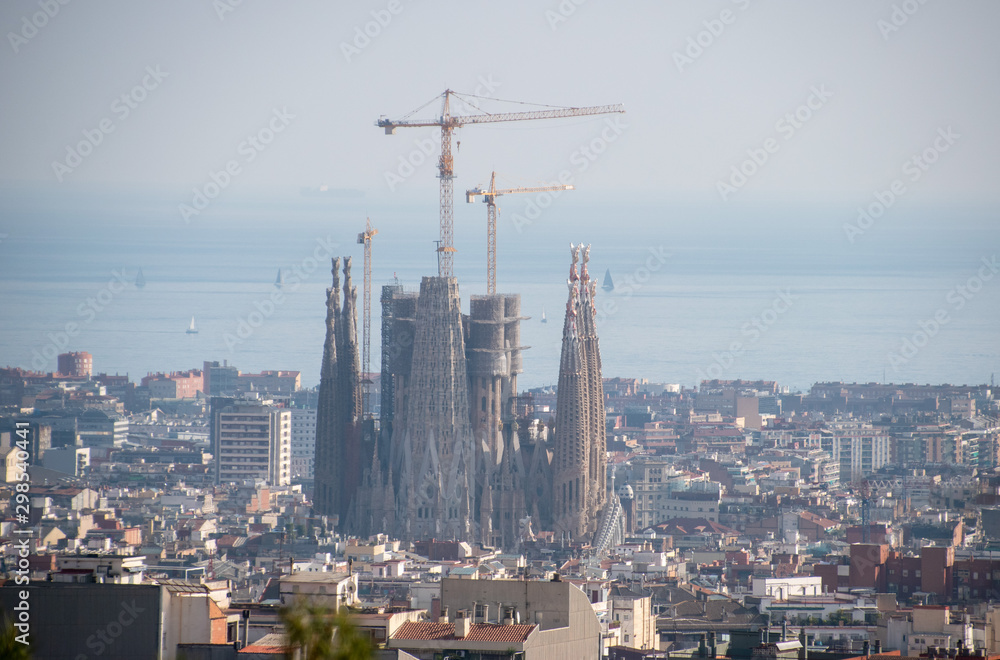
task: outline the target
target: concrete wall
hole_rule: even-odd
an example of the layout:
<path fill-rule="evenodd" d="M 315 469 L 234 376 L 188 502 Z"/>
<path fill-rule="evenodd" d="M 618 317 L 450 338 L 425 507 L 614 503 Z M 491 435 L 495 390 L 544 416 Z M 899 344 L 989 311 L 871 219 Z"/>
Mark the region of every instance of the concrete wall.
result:
<path fill-rule="evenodd" d="M 818 576 L 808 577 L 774 578 L 763 578 L 753 577 L 752 586 L 753 595 L 757 597 L 769 596 L 781 600 L 786 600 L 789 596 L 810 595 L 821 595 L 823 590 L 822 578 Z"/>
<path fill-rule="evenodd" d="M 630 598 L 612 599 L 612 613 L 611 618 L 620 622 L 620 629 L 622 637 L 621 644 L 635 649 L 653 649 L 657 648 L 656 618 L 652 613 L 651 596 L 641 598 L 629 599 Z"/>
<path fill-rule="evenodd" d="M 170 593 L 165 621 L 166 646 L 164 660 L 172 660 L 177 657 L 177 643 L 211 643 L 211 638 L 209 598 L 207 592 L 202 593 Z"/>
<path fill-rule="evenodd" d="M 940 606 L 919 606 L 914 608 L 912 613 L 913 625 L 914 632 L 930 633 L 945 633 L 946 627 L 950 624 L 949 615 L 950 611 L 948 607 Z"/>
<path fill-rule="evenodd" d="M 36 660 L 67 660 L 98 657 L 102 660 L 133 660 L 137 658 L 159 659 L 168 657 L 160 647 L 161 629 L 166 593 L 160 586 L 142 585 L 42 583 L 20 586 L 9 580 L 0 590 L 0 603 L 8 617 L 15 621 L 13 608 L 20 600 L 20 591 L 28 591 L 32 646 L 32 657 Z"/>
<path fill-rule="evenodd" d="M 600 649 L 600 624 L 588 598 L 580 589 L 567 582 L 521 581 L 509 580 L 464 580 L 445 578 L 441 584 L 441 604 L 453 615 L 457 610 L 466 609 L 473 613 L 475 603 L 489 603 L 491 613 L 497 611 L 499 603 L 506 607 L 514 607 L 522 623 L 537 624 L 539 628 L 526 645 L 526 660 L 533 658 L 548 660 L 598 660 Z"/>

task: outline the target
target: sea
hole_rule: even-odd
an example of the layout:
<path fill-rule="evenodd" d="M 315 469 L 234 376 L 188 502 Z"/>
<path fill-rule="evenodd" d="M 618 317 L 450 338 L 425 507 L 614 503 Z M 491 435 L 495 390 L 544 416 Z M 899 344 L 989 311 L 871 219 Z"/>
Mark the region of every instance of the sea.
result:
<path fill-rule="evenodd" d="M 609 273 L 614 289 L 598 288 L 596 303 L 604 375 L 690 386 L 708 378 L 773 380 L 794 393 L 822 381 L 975 384 L 992 382 L 1000 367 L 1000 230 L 995 209 L 966 204 L 902 202 L 875 218 L 858 223 L 860 200 L 720 202 L 716 199 L 674 199 L 630 194 L 577 201 L 524 195 L 501 199 L 498 233 L 498 292 L 521 294 L 524 371 L 518 382 L 520 390 L 556 384 L 572 244 L 590 245 L 588 271 L 601 285 Z M 89 351 L 97 373 L 127 374 L 135 381 L 149 373 L 201 368 L 204 361 L 225 361 L 244 371 L 299 370 L 306 388 L 318 384 L 324 334 L 325 290 L 331 283 L 329 256 L 351 256 L 360 311 L 363 281 L 362 246 L 356 241 L 368 218 L 379 232 L 372 241 L 372 369 L 379 370 L 381 285 L 395 283 L 416 292 L 422 277 L 437 273 L 438 213 L 436 191 L 404 201 L 363 194 L 306 194 L 301 190 L 226 191 L 194 216 L 183 217 L 178 205 L 191 199 L 183 190 L 84 188 L 54 190 L 5 183 L 0 194 L 0 365 L 52 372 L 58 352 Z M 486 209 L 458 198 L 455 204 L 455 269 L 466 312 L 469 297 L 486 291 Z M 146 286 L 134 285 L 141 268 Z M 279 268 L 285 283 L 274 286 Z"/>

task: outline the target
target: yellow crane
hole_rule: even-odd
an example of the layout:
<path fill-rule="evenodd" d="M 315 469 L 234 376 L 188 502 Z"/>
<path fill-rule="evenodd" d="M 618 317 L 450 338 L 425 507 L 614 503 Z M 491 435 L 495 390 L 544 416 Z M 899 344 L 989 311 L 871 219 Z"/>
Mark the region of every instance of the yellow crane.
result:
<path fill-rule="evenodd" d="M 362 404 L 362 419 L 367 419 L 370 413 L 370 387 L 372 382 L 370 376 L 371 307 L 371 279 L 372 239 L 378 233 L 378 229 L 373 228 L 369 218 L 366 218 L 365 231 L 358 234 L 357 242 L 364 245 L 363 309 L 362 374 L 363 391 Z"/>
<path fill-rule="evenodd" d="M 474 202 L 477 196 L 482 196 L 484 201 L 487 205 L 487 293 L 493 296 L 496 292 L 496 237 L 497 211 L 496 198 L 505 194 L 528 193 L 573 190 L 575 186 L 568 184 L 562 184 L 538 187 L 526 187 L 503 189 L 497 189 L 495 184 L 496 172 L 494 171 L 491 176 L 490 184 L 488 189 L 480 188 L 471 189 L 466 191 L 466 198 L 468 203 Z"/>
<path fill-rule="evenodd" d="M 441 152 L 438 165 L 440 184 L 440 216 L 439 277 L 453 277 L 453 254 L 456 250 L 453 246 L 453 190 L 454 168 L 451 144 L 453 131 L 461 126 L 488 123 L 560 118 L 625 112 L 623 104 L 582 107 L 564 107 L 548 106 L 552 109 L 503 113 L 485 113 L 471 99 L 500 100 L 472 95 L 460 95 L 451 90 L 445 90 L 438 98 L 443 100 L 441 113 L 438 118 L 426 120 L 408 118 L 431 103 L 434 99 L 397 120 L 391 120 L 382 115 L 375 124 L 384 129 L 386 134 L 393 134 L 397 128 L 414 127 L 441 127 Z M 452 95 L 469 106 L 480 110 L 483 114 L 452 115 L 450 103 Z"/>

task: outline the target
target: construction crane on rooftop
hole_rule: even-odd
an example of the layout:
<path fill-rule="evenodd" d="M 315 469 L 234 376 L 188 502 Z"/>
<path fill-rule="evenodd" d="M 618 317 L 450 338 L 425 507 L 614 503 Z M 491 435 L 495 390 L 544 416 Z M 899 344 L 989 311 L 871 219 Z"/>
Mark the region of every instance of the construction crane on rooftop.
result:
<path fill-rule="evenodd" d="M 875 492 L 868 479 L 862 481 L 858 490 L 860 503 L 862 542 L 866 544 L 871 542 L 871 505 Z"/>
<path fill-rule="evenodd" d="M 365 231 L 358 234 L 357 242 L 364 245 L 363 309 L 362 376 L 363 391 L 362 404 L 362 419 L 367 419 L 370 414 L 370 391 L 371 387 L 370 366 L 371 316 L 371 279 L 372 239 L 378 233 L 378 229 L 373 228 L 369 218 L 366 218 Z"/>
<path fill-rule="evenodd" d="M 441 127 L 441 152 L 438 165 L 440 184 L 440 216 L 439 277 L 453 277 L 453 255 L 456 250 L 453 246 L 453 192 L 454 164 L 451 145 L 453 132 L 464 125 L 546 119 L 617 113 L 624 113 L 624 106 L 620 104 L 584 107 L 565 107 L 547 106 L 551 109 L 505 113 L 487 113 L 469 99 L 499 100 L 472 95 L 460 95 L 451 90 L 446 90 L 439 96 L 443 100 L 441 115 L 437 119 L 421 120 L 408 118 L 430 104 L 434 99 L 400 119 L 391 120 L 382 115 L 375 124 L 384 129 L 386 134 L 393 134 L 397 128 L 416 127 Z M 452 95 L 483 114 L 451 115 L 451 99 Z"/>
<path fill-rule="evenodd" d="M 496 197 L 508 194 L 545 192 L 569 190 L 573 190 L 575 186 L 568 184 L 562 184 L 538 187 L 527 187 L 503 189 L 497 189 L 495 185 L 496 171 L 491 174 L 489 189 L 479 188 L 471 189 L 466 191 L 466 198 L 468 203 L 474 202 L 477 196 L 482 196 L 484 201 L 487 205 L 487 293 L 493 296 L 496 292 L 496 235 L 497 213 Z"/>

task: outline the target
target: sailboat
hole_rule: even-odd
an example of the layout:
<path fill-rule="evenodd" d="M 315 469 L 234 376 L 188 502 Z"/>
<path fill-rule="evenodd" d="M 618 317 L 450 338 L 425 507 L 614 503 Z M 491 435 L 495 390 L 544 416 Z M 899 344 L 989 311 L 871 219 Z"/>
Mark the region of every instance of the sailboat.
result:
<path fill-rule="evenodd" d="M 281 269 L 279 267 L 277 274 L 276 279 L 274 283 L 275 287 L 281 289 L 284 283 L 283 276 Z"/>
<path fill-rule="evenodd" d="M 543 309 L 541 315 L 541 323 L 547 323 L 547 320 L 545 312 L 543 307 Z"/>
<path fill-rule="evenodd" d="M 189 327 L 186 331 L 187 334 L 196 334 L 199 332 L 198 331 L 195 326 L 195 321 L 194 316 L 192 316 Z"/>
<path fill-rule="evenodd" d="M 602 287 L 605 291 L 613 291 L 615 287 L 610 273 L 610 269 L 607 269 L 603 280 Z"/>
<path fill-rule="evenodd" d="M 146 281 L 143 274 L 141 267 L 140 267 L 136 276 L 134 283 L 137 288 L 144 288 L 146 284 Z"/>

